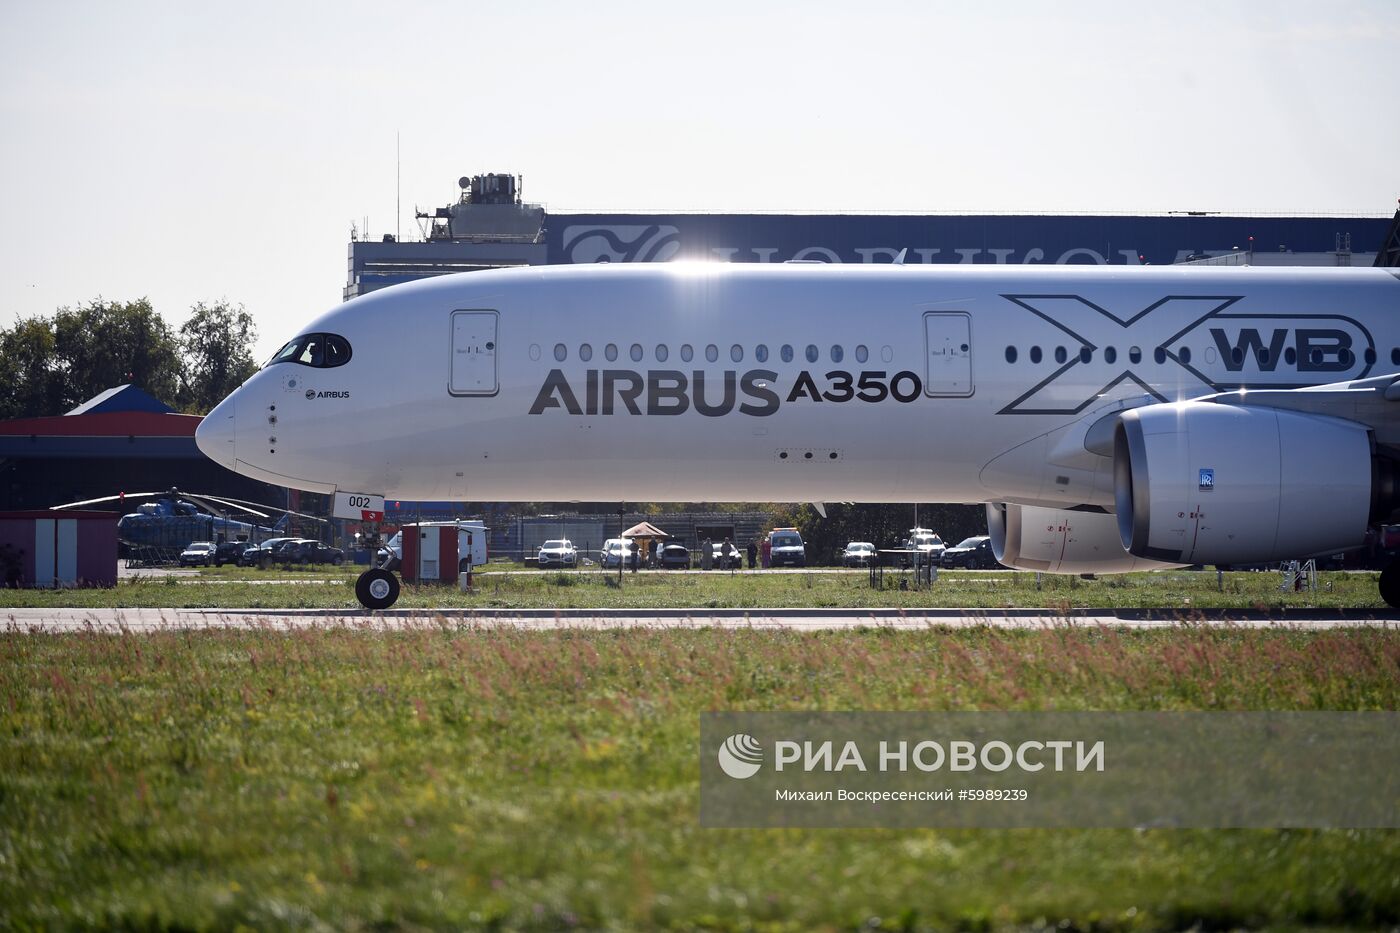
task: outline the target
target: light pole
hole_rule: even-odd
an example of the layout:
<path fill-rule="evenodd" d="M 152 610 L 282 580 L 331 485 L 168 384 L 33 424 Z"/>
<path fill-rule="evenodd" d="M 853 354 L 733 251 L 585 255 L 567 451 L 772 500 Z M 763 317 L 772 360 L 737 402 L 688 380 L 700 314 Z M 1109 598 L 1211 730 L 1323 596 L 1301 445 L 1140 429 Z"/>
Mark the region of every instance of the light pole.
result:
<path fill-rule="evenodd" d="M 619 521 L 619 543 L 618 584 L 621 588 L 623 577 L 623 567 L 626 557 L 626 542 L 623 536 L 625 511 L 621 504 L 618 511 Z"/>

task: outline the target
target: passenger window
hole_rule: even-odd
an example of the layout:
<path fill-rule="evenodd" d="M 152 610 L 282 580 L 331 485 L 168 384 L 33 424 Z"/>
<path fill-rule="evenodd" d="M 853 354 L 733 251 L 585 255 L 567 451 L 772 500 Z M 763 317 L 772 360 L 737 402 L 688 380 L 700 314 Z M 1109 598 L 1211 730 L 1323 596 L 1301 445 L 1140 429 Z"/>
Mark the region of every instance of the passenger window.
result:
<path fill-rule="evenodd" d="M 583 343 L 579 349 L 579 359 L 586 362 L 591 360 L 592 354 L 591 346 L 587 343 Z"/>
<path fill-rule="evenodd" d="M 805 352 L 805 357 L 809 363 L 814 363 L 818 361 L 819 357 L 819 353 L 818 348 L 814 345 L 807 345 Z"/>
<path fill-rule="evenodd" d="M 731 346 L 730 354 L 731 360 L 736 363 L 742 361 L 743 357 L 743 349 L 741 345 L 737 344 Z"/>
<path fill-rule="evenodd" d="M 680 348 L 680 355 L 682 360 L 686 362 L 692 361 L 693 357 L 693 348 L 688 344 L 683 344 Z"/>
<path fill-rule="evenodd" d="M 630 347 L 629 354 L 633 362 L 640 362 L 643 358 L 644 352 L 642 346 L 635 343 Z"/>
<path fill-rule="evenodd" d="M 1062 346 L 1058 346 L 1055 350 L 1054 355 L 1056 363 L 1061 364 L 1065 363 L 1067 359 L 1067 350 Z"/>
<path fill-rule="evenodd" d="M 1292 346 L 1285 349 L 1284 357 L 1285 363 L 1290 366 L 1295 365 L 1297 357 L 1296 351 Z"/>
<path fill-rule="evenodd" d="M 1033 346 L 1030 350 L 1030 359 L 1032 363 L 1039 364 L 1042 360 L 1042 352 L 1040 346 Z"/>
<path fill-rule="evenodd" d="M 1178 357 L 1183 364 L 1189 364 L 1191 360 L 1191 352 L 1189 348 L 1184 346 L 1179 349 Z"/>
<path fill-rule="evenodd" d="M 567 350 L 564 344 L 559 343 L 555 345 L 553 353 L 556 361 L 563 362 L 567 356 Z"/>
<path fill-rule="evenodd" d="M 1390 355 L 1392 365 L 1400 365 L 1400 348 L 1393 348 Z"/>
<path fill-rule="evenodd" d="M 1111 346 L 1105 348 L 1104 353 L 1105 362 L 1111 365 L 1116 362 L 1117 353 L 1115 348 Z"/>
<path fill-rule="evenodd" d="M 1015 347 L 1008 345 L 1005 350 L 1005 358 L 1007 363 L 1014 364 L 1017 359 L 1017 351 Z"/>
<path fill-rule="evenodd" d="M 605 358 L 610 362 L 616 361 L 618 354 L 618 347 L 614 344 L 610 343 L 605 346 Z"/>
<path fill-rule="evenodd" d="M 1377 357 L 1375 350 L 1369 347 L 1364 352 L 1364 358 L 1367 365 L 1373 365 L 1376 363 Z"/>
<path fill-rule="evenodd" d="M 659 344 L 655 349 L 655 357 L 658 362 L 663 362 L 667 361 L 669 354 L 668 348 L 663 344 Z"/>
<path fill-rule="evenodd" d="M 864 345 L 858 345 L 855 349 L 855 354 L 857 362 L 864 364 L 868 359 L 868 348 Z"/>
<path fill-rule="evenodd" d="M 1244 352 L 1242 348 L 1237 346 L 1232 349 L 1230 353 L 1232 364 L 1238 367 L 1242 365 L 1244 361 Z"/>
<path fill-rule="evenodd" d="M 1166 352 L 1163 347 L 1159 347 L 1154 350 L 1154 360 L 1159 365 L 1164 364 L 1166 360 Z"/>
<path fill-rule="evenodd" d="M 758 344 L 755 348 L 755 359 L 761 363 L 766 362 L 768 358 L 768 348 L 763 344 Z"/>
<path fill-rule="evenodd" d="M 716 362 L 718 358 L 718 348 L 712 344 L 706 346 L 705 355 L 708 362 Z"/>
<path fill-rule="evenodd" d="M 843 348 L 838 345 L 833 345 L 830 350 L 830 358 L 833 363 L 840 363 L 843 359 Z"/>
<path fill-rule="evenodd" d="M 1082 347 L 1079 354 L 1079 358 L 1082 363 L 1087 363 L 1091 362 L 1092 356 L 1092 350 L 1087 347 Z"/>
<path fill-rule="evenodd" d="M 794 351 L 791 345 L 784 344 L 781 349 L 780 355 L 783 362 L 792 362 L 794 355 Z"/>
<path fill-rule="evenodd" d="M 1142 354 L 1140 348 L 1136 346 L 1131 346 L 1129 352 L 1129 358 L 1131 363 L 1136 364 L 1140 363 L 1142 359 Z"/>

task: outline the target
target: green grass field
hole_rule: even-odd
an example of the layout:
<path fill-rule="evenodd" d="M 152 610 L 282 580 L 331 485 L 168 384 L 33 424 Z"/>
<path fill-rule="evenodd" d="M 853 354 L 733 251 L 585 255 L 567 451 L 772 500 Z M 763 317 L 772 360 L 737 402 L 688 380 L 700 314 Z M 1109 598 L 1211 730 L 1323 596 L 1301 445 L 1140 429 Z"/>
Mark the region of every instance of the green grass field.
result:
<path fill-rule="evenodd" d="M 1141 632 L 1087 629 L 808 633 L 700 630 L 609 632 L 458 629 L 447 625 L 377 633 L 343 629 L 0 637 L 0 927 L 431 929 L 1080 929 L 1375 928 L 1400 924 L 1400 833 L 1369 831 L 717 831 L 698 828 L 698 714 L 708 709 L 1281 709 L 1396 710 L 1400 694 L 1400 634 L 1394 630 L 1248 631 L 1219 625 Z"/>
<path fill-rule="evenodd" d="M 1384 608 L 1372 573 L 1322 573 L 1317 592 L 1282 592 L 1278 573 L 1231 572 L 1218 581 L 1216 573 L 1185 571 L 1104 576 L 1092 580 L 1044 575 L 1038 586 L 1035 573 L 943 571 L 931 588 L 915 589 L 907 574 L 886 573 L 883 590 L 872 589 L 864 572 L 752 573 L 627 573 L 619 587 L 616 575 L 594 570 L 549 572 L 494 569 L 490 571 L 476 574 L 476 593 L 463 595 L 451 586 L 405 586 L 397 608 L 592 608 L 953 607 L 964 608 L 1047 607 L 1060 610 L 1075 608 L 1262 609 L 1289 607 Z M 124 580 L 115 589 L 41 590 L 0 590 L 0 613 L 7 606 L 58 606 L 88 608 L 295 608 L 358 609 L 352 585 L 358 570 L 347 567 L 305 571 L 268 571 L 227 567 L 194 576 Z"/>

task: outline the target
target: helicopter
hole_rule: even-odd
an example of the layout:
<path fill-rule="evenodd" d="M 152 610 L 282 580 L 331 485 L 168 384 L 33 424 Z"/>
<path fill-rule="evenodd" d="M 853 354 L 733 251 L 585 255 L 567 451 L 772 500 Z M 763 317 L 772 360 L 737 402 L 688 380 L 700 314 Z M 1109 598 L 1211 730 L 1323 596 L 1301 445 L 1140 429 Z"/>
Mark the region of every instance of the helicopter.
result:
<path fill-rule="evenodd" d="M 99 506 L 104 503 L 125 503 L 131 499 L 155 498 L 140 503 L 134 511 L 122 515 L 117 524 L 117 537 L 130 556 L 148 556 L 154 558 L 171 558 L 194 541 L 224 542 L 261 540 L 284 533 L 293 516 L 321 523 L 326 522 L 323 518 L 264 504 L 203 494 L 185 492 L 173 487 L 165 491 L 125 493 L 57 505 L 53 509 L 60 510 Z M 281 513 L 281 517 L 273 523 L 268 511 Z"/>

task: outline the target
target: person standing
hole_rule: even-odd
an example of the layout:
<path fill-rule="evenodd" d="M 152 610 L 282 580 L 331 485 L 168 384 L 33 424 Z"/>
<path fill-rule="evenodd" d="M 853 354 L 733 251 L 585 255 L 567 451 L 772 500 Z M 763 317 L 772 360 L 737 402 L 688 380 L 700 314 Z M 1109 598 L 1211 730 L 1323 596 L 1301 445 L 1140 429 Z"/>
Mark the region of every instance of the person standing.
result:
<path fill-rule="evenodd" d="M 762 540 L 761 549 L 762 567 L 767 570 L 771 565 L 771 539 L 766 537 Z"/>
<path fill-rule="evenodd" d="M 757 562 L 757 553 L 758 549 L 756 540 L 751 540 L 747 547 L 747 551 L 748 569 L 754 570 Z"/>
<path fill-rule="evenodd" d="M 701 569 L 705 571 L 711 570 L 713 566 L 713 549 L 711 540 L 706 536 L 701 543 Z"/>

